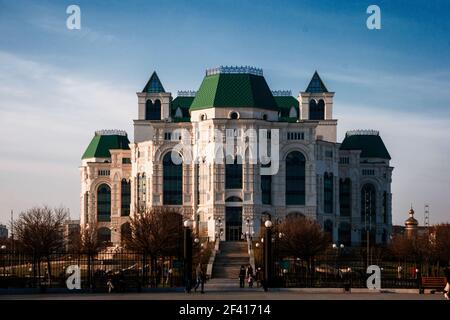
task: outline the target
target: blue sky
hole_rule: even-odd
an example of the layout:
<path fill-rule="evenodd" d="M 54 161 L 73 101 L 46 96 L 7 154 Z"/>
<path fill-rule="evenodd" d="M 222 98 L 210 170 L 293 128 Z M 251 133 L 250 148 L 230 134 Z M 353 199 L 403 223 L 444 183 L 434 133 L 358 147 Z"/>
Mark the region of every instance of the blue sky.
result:
<path fill-rule="evenodd" d="M 196 90 L 202 80 L 205 68 L 221 65 L 253 65 L 263 68 L 267 80 L 272 89 L 291 89 L 294 95 L 305 88 L 314 70 L 318 70 L 329 89 L 335 92 L 335 116 L 339 121 L 338 133 L 341 140 L 346 130 L 358 128 L 379 129 L 393 159 L 394 172 L 393 189 L 393 212 L 395 224 L 403 221 L 411 203 L 415 206 L 421 222 L 425 202 L 431 205 L 432 222 L 448 221 L 450 174 L 450 130 L 446 127 L 450 116 L 450 60 L 449 21 L 450 3 L 445 1 L 312 1 L 29 1 L 0 1 L 0 143 L 4 146 L 0 160 L 0 222 L 6 222 L 10 208 L 18 212 L 32 205 L 46 203 L 53 205 L 64 204 L 70 208 L 74 218 L 79 212 L 79 173 L 80 157 L 95 130 L 102 128 L 125 128 L 132 137 L 132 120 L 137 115 L 136 92 L 141 90 L 153 70 L 157 70 L 166 90 L 174 92 L 185 89 Z M 381 9 L 382 30 L 367 30 L 366 25 L 366 7 L 376 3 Z M 81 30 L 67 30 L 66 25 L 66 7 L 75 3 L 81 7 Z"/>

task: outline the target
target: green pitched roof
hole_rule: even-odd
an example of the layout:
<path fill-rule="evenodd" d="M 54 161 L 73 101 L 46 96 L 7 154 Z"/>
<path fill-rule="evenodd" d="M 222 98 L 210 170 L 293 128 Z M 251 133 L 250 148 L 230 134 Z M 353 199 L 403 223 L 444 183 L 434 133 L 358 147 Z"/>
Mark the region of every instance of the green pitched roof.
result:
<path fill-rule="evenodd" d="M 289 118 L 289 115 L 291 107 L 295 108 L 297 112 L 297 119 L 299 116 L 299 101 L 295 98 L 292 96 L 274 96 L 274 98 L 281 113 L 281 117 L 279 118 Z"/>
<path fill-rule="evenodd" d="M 165 91 L 159 78 L 156 72 L 157 71 L 154 71 L 144 88 L 142 92 L 151 93 L 164 93 Z"/>
<path fill-rule="evenodd" d="M 190 110 L 197 110 L 215 107 L 254 107 L 266 109 L 277 110 L 277 104 L 263 76 L 246 73 L 217 73 L 219 74 L 206 75 L 190 107 Z"/>
<path fill-rule="evenodd" d="M 320 77 L 316 70 L 305 92 L 312 93 L 321 93 L 328 92 L 327 88 L 326 87 Z"/>
<path fill-rule="evenodd" d="M 96 132 L 89 145 L 83 155 L 81 159 L 92 158 L 107 158 L 111 157 L 110 150 L 115 149 L 129 150 L 129 141 L 127 135 L 117 134 L 104 134 Z"/>
<path fill-rule="evenodd" d="M 180 108 L 182 112 L 183 116 L 183 118 L 190 118 L 189 109 L 195 97 L 191 96 L 178 96 L 172 101 L 171 106 L 171 114 L 172 118 L 175 118 L 175 114 L 177 109 Z"/>
<path fill-rule="evenodd" d="M 385 146 L 381 137 L 377 134 L 351 134 L 351 135 L 347 133 L 345 138 L 342 143 L 340 147 L 341 150 L 361 150 L 360 158 L 374 158 L 391 159 L 391 157 Z"/>

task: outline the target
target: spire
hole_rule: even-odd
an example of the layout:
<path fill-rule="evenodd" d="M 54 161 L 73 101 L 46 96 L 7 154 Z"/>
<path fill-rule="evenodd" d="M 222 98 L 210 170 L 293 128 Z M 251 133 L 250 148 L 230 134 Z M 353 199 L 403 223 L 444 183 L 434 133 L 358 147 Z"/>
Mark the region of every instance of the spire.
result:
<path fill-rule="evenodd" d="M 157 71 L 154 71 L 151 76 L 144 88 L 142 92 L 151 93 L 164 93 L 165 91 L 159 78 L 156 72 Z"/>
<path fill-rule="evenodd" d="M 316 70 L 305 92 L 312 93 L 319 93 L 328 92 L 327 88 L 326 87 L 320 77 L 317 71 Z"/>

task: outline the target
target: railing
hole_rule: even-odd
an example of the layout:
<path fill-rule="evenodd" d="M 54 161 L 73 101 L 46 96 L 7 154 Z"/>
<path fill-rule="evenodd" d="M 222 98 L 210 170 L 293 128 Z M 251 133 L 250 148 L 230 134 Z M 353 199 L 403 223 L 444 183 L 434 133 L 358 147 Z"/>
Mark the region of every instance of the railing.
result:
<path fill-rule="evenodd" d="M 81 283 L 82 289 L 97 291 L 106 291 L 108 280 L 112 281 L 117 291 L 132 291 L 156 287 L 177 287 L 182 286 L 183 274 L 183 266 L 181 257 L 158 257 L 152 261 L 148 255 L 130 252 L 117 252 L 113 254 L 106 252 L 93 254 L 85 253 L 61 253 L 53 254 L 48 258 L 42 258 L 38 259 L 31 254 L 17 253 L 0 253 L 0 289 L 25 288 L 67 288 L 66 281 L 70 274 L 66 274 L 68 266 L 75 265 L 80 268 Z"/>

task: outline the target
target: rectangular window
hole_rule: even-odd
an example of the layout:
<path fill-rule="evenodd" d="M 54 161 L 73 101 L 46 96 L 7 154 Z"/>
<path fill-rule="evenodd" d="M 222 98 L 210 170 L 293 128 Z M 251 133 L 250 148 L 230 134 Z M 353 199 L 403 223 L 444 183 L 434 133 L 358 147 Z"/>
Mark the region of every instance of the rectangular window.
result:
<path fill-rule="evenodd" d="M 375 170 L 373 169 L 363 169 L 362 172 L 363 175 L 367 176 L 371 176 L 375 175 Z"/>
<path fill-rule="evenodd" d="M 262 199 L 262 203 L 270 205 L 271 203 L 271 189 L 272 179 L 272 175 L 261 175 L 261 183 Z M 264 165 L 260 166 L 262 167 L 270 167 L 271 163 Z"/>
<path fill-rule="evenodd" d="M 242 187 L 242 164 L 238 164 L 236 158 L 234 164 L 226 164 L 225 167 L 225 188 L 228 189 L 241 189 Z"/>
<path fill-rule="evenodd" d="M 287 140 L 304 140 L 304 132 L 288 132 L 287 135 Z"/>
<path fill-rule="evenodd" d="M 341 157 L 340 160 L 340 164 L 349 164 L 349 157 Z"/>
<path fill-rule="evenodd" d="M 198 164 L 196 164 L 197 182 L 196 190 L 197 204 L 200 204 L 200 190 L 201 180 L 200 169 L 200 165 Z"/>
<path fill-rule="evenodd" d="M 164 135 L 164 140 L 171 140 L 172 134 L 171 136 L 171 132 L 165 132 Z"/>
<path fill-rule="evenodd" d="M 110 174 L 110 170 L 98 170 L 98 176 L 109 176 Z"/>
<path fill-rule="evenodd" d="M 131 164 L 131 158 L 122 158 L 122 164 Z"/>
<path fill-rule="evenodd" d="M 351 215 L 351 180 L 348 178 L 344 179 L 340 179 L 339 190 L 340 213 L 341 216 L 346 217 L 350 217 Z"/>
<path fill-rule="evenodd" d="M 333 213 L 333 174 L 331 173 L 325 173 L 324 178 L 324 212 L 327 213 Z"/>

